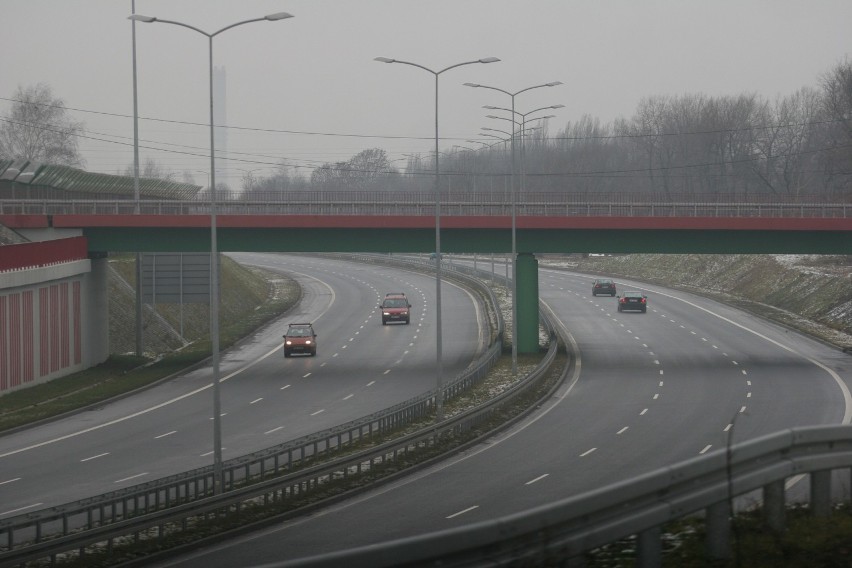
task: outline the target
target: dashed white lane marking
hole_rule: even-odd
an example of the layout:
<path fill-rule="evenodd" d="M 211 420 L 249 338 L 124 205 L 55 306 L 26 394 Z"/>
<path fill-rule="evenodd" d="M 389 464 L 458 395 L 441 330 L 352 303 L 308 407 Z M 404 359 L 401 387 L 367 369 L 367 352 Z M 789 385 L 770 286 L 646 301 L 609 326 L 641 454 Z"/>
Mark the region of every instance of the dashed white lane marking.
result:
<path fill-rule="evenodd" d="M 156 435 L 154 439 L 160 439 L 174 434 L 178 432 L 175 430 L 168 432 L 157 436 Z"/>
<path fill-rule="evenodd" d="M 664 386 L 664 382 L 662 381 L 660 381 L 659 384 L 660 387 Z"/>
<path fill-rule="evenodd" d="M 623 433 L 629 429 L 629 427 L 625 426 L 616 433 L 619 435 Z"/>
<path fill-rule="evenodd" d="M 653 397 L 654 400 L 657 400 L 659 397 L 660 396 L 659 393 L 655 393 Z"/>
<path fill-rule="evenodd" d="M 385 375 L 389 374 L 391 371 L 391 369 L 388 369 L 383 372 L 384 376 Z"/>
<path fill-rule="evenodd" d="M 740 410 L 740 413 L 744 413 L 746 410 L 746 406 L 742 406 Z"/>
<path fill-rule="evenodd" d="M 355 396 L 353 395 L 355 394 L 349 394 L 343 398 L 343 400 L 347 400 Z"/>
<path fill-rule="evenodd" d="M 710 449 L 712 446 L 713 445 L 708 445 L 700 451 L 699 454 L 703 454 L 710 450 Z"/>
<path fill-rule="evenodd" d="M 320 409 L 310 414 L 310 416 L 315 416 L 325 411 L 323 410 L 325 409 Z"/>
<path fill-rule="evenodd" d="M 367 387 L 368 385 L 368 387 L 373 385 L 377 381 L 372 381 L 366 384 Z"/>
<path fill-rule="evenodd" d="M 752 394 L 751 392 L 748 392 L 746 396 L 748 397 L 746 398 L 751 398 Z"/>
<path fill-rule="evenodd" d="M 214 454 L 214 451 L 210 451 L 202 454 L 200 454 L 200 457 L 206 457 Z M 224 450 L 227 448 L 223 447 L 222 446 L 222 450 Z"/>
<path fill-rule="evenodd" d="M 292 385 L 288 384 L 283 386 L 278 390 L 284 390 L 288 388 Z"/>
<path fill-rule="evenodd" d="M 530 485 L 535 483 L 549 476 L 549 474 L 543 474 L 525 483 L 525 485 Z"/>
<path fill-rule="evenodd" d="M 596 448 L 592 448 L 581 454 L 579 457 L 584 457 L 594 452 L 598 448 L 594 447 Z"/>
<path fill-rule="evenodd" d="M 301 378 L 308 378 L 312 373 L 310 372 L 306 374 Z"/>
<path fill-rule="evenodd" d="M 255 404 L 263 400 L 263 397 L 260 397 L 250 402 L 251 405 Z"/>
<path fill-rule="evenodd" d="M 724 430 L 722 431 L 727 432 L 733 427 L 733 424 L 728 424 L 724 429 Z"/>
<path fill-rule="evenodd" d="M 1 513 L 0 512 L 0 516 L 15 513 L 29 509 L 35 508 L 36 507 L 43 506 L 43 503 L 36 503 L 31 505 L 30 505 L 16 509 L 5 511 Z"/>
<path fill-rule="evenodd" d="M 280 430 L 284 428 L 284 426 L 281 426 L 274 428 L 265 432 L 267 435 L 275 432 Z"/>
<path fill-rule="evenodd" d="M 97 459 L 106 456 L 110 454 L 110 452 L 106 452 L 86 458 L 80 460 L 80 462 L 85 462 Z"/>
<path fill-rule="evenodd" d="M 15 478 L 0 482 L 0 485 L 2 485 L 14 482 L 22 479 L 18 477 L 19 478 Z"/>
<path fill-rule="evenodd" d="M 660 368 L 659 374 L 662 375 L 664 374 L 664 371 L 661 369 Z"/>
<path fill-rule="evenodd" d="M 736 361 L 732 360 L 732 365 L 733 363 L 736 367 L 737 366 L 740 364 Z"/>
<path fill-rule="evenodd" d="M 446 517 L 446 519 L 451 519 L 469 512 L 479 508 L 478 504 L 453 514 Z"/>
<path fill-rule="evenodd" d="M 224 412 L 220 414 L 220 417 L 223 417 L 227 415 L 227 414 L 228 413 Z M 210 417 L 209 420 L 213 420 L 214 418 L 215 417 Z"/>
<path fill-rule="evenodd" d="M 145 472 L 138 474 L 121 479 L 114 481 L 114 483 L 120 483 L 134 479 L 147 475 L 148 475 L 148 472 Z"/>
<path fill-rule="evenodd" d="M 643 409 L 640 413 L 640 416 L 645 414 L 647 413 L 649 409 L 647 408 Z"/>
<path fill-rule="evenodd" d="M 746 370 L 742 370 L 742 373 L 743 375 L 747 375 L 748 374 Z"/>

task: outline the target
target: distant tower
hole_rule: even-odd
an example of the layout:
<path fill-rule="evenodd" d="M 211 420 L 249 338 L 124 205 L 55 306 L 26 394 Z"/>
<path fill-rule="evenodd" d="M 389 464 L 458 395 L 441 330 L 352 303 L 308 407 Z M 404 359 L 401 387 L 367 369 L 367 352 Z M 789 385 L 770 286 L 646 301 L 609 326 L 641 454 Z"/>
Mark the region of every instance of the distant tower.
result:
<path fill-rule="evenodd" d="M 214 133 L 214 138 L 215 152 L 217 160 L 217 174 L 225 172 L 228 164 L 222 161 L 221 157 L 227 155 L 228 149 L 227 129 L 219 127 L 227 124 L 226 107 L 226 71 L 224 67 L 213 67 L 213 87 L 214 105 L 213 112 L 215 128 Z M 226 182 L 227 178 L 223 177 L 217 183 L 217 187 Z"/>

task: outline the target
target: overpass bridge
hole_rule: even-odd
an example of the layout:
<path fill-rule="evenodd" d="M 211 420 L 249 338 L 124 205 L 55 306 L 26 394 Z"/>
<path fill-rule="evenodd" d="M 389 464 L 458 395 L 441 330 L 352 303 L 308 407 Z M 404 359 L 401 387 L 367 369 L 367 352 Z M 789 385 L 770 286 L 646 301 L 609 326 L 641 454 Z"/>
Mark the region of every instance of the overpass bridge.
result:
<path fill-rule="evenodd" d="M 505 193 L 463 193 L 442 197 L 440 223 L 442 253 L 512 253 L 512 228 L 516 235 L 517 267 L 518 351 L 524 353 L 538 350 L 538 273 L 535 253 L 736 253 L 852 254 L 852 196 L 830 200 L 820 195 L 781 199 L 773 195 L 699 195 L 681 196 L 634 194 L 523 193 L 513 207 Z M 309 192 L 278 193 L 273 199 L 223 199 L 214 204 L 200 200 L 63 200 L 7 199 L 0 202 L 0 222 L 34 240 L 83 236 L 92 257 L 108 252 L 209 252 L 211 227 L 215 219 L 218 251 L 426 253 L 435 251 L 436 220 L 434 194 L 411 192 Z"/>

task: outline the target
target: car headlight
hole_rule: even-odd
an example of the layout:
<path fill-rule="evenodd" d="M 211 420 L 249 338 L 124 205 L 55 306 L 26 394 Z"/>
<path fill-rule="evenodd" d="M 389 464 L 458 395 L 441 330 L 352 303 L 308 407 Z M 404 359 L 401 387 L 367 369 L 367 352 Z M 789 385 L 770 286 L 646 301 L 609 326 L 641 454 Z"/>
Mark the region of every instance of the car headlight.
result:
<path fill-rule="evenodd" d="M 287 345 L 292 345 L 292 341 L 288 340 L 286 340 L 285 343 Z"/>
<path fill-rule="evenodd" d="M 306 345 L 310 345 L 312 343 L 311 340 L 306 340 Z"/>
<path fill-rule="evenodd" d="M 384 316 L 389 316 L 390 314 L 390 313 L 386 311 L 384 312 L 383 313 Z"/>

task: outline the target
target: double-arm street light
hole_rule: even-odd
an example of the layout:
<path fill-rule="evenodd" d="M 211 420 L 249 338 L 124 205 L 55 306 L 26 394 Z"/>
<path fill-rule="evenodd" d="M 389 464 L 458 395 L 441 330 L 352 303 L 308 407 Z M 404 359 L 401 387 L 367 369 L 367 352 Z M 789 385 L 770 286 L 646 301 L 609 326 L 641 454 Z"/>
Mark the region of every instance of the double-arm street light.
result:
<path fill-rule="evenodd" d="M 214 137 L 213 43 L 214 37 L 228 30 L 245 24 L 262 21 L 275 21 L 292 18 L 292 14 L 285 12 L 279 12 L 260 17 L 241 21 L 231 24 L 212 33 L 206 32 L 194 26 L 180 22 L 135 14 L 129 17 L 130 20 L 146 23 L 162 23 L 175 25 L 187 28 L 207 37 L 209 41 L 209 102 L 210 130 L 210 197 L 211 248 L 210 269 L 211 273 L 210 300 L 210 334 L 212 354 L 214 407 L 213 412 L 214 434 L 214 493 L 219 494 L 223 488 L 222 463 L 221 417 L 219 357 L 219 277 L 216 220 L 216 197 Z"/>
<path fill-rule="evenodd" d="M 488 115 L 489 118 L 493 118 L 507 120 L 512 120 L 514 124 L 519 124 L 515 120 L 516 115 L 521 117 L 521 132 L 526 132 L 527 115 L 544 110 L 559 109 L 566 107 L 562 104 L 556 104 L 531 110 L 525 113 L 518 112 L 511 109 L 489 105 L 482 106 L 483 108 L 491 110 L 502 110 L 512 113 L 512 118 L 508 119 L 492 115 Z M 525 166 L 525 142 L 522 138 L 521 145 L 521 160 L 522 170 Z M 530 121 L 537 120 L 542 120 L 556 116 L 554 115 L 548 115 L 529 119 Z M 522 193 L 525 188 L 525 172 L 522 172 L 521 183 Z"/>
<path fill-rule="evenodd" d="M 512 324 L 513 328 L 512 335 L 512 374 L 517 375 L 517 337 L 518 333 L 517 308 L 517 255 L 516 232 L 516 206 L 515 183 L 515 170 L 514 127 L 511 139 L 511 229 L 512 283 Z M 515 114 L 515 97 L 519 94 L 531 90 L 544 87 L 551 87 L 561 85 L 561 81 L 556 81 L 532 86 L 513 92 L 495 87 L 473 83 L 464 83 L 465 86 L 476 88 L 483 88 L 497 91 L 507 95 L 511 98 L 511 110 L 513 119 Z"/>
<path fill-rule="evenodd" d="M 439 152 L 439 76 L 443 73 L 454 68 L 471 64 L 500 62 L 498 58 L 490 57 L 458 63 L 437 71 L 416 63 L 383 57 L 376 57 L 375 61 L 386 63 L 398 63 L 419 68 L 434 75 L 435 81 L 435 217 L 435 250 L 436 272 L 436 352 L 437 366 L 436 421 L 443 421 L 443 385 L 442 342 L 441 269 L 440 217 L 441 213 Z"/>

